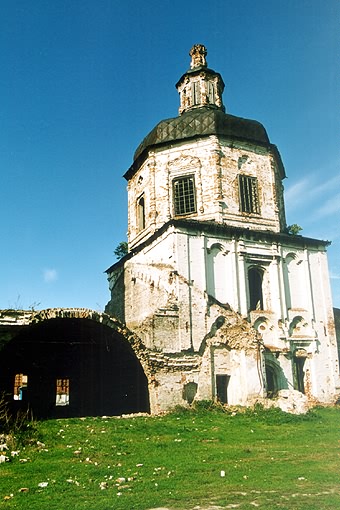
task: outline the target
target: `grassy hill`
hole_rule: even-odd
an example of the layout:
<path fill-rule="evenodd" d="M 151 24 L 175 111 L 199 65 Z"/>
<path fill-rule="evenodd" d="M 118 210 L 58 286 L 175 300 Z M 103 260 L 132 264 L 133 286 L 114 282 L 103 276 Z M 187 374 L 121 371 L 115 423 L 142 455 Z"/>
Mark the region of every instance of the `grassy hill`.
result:
<path fill-rule="evenodd" d="M 277 409 L 265 411 L 261 409 L 225 411 L 221 408 L 200 405 L 200 409 L 193 411 L 180 411 L 160 417 L 94 418 L 55 420 L 37 423 L 34 438 L 19 447 L 19 453 L 11 458 L 11 438 L 6 439 L 9 449 L 4 453 L 13 460 L 0 464 L 0 508 L 34 510 L 142 510 L 160 507 L 186 510 L 214 505 L 224 508 L 259 509 L 322 510 L 340 508 L 339 462 L 340 458 L 340 408 L 318 408 L 303 416 L 288 415 Z"/>

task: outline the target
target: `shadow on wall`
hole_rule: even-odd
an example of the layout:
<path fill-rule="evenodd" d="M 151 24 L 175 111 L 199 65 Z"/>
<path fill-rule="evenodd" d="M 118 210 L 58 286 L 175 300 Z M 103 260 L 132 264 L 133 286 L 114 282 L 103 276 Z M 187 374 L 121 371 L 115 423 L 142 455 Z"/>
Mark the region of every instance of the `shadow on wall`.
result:
<path fill-rule="evenodd" d="M 64 318 L 50 320 L 27 327 L 1 350 L 2 368 L 0 376 L 0 393 L 5 392 L 14 412 L 19 409 L 29 409 L 37 419 L 86 416 L 117 415 L 136 412 L 149 412 L 148 382 L 142 367 L 130 345 L 119 333 L 109 327 L 88 319 Z"/>
<path fill-rule="evenodd" d="M 114 279 L 113 287 L 111 290 L 111 295 L 110 299 L 105 308 L 105 313 L 120 320 L 123 324 L 126 322 L 125 311 L 125 298 L 126 294 L 125 285 L 125 276 L 126 270 L 124 261 L 125 257 L 116 263 L 119 265 L 121 264 L 120 269 L 117 269 L 117 274 Z M 135 284 L 135 279 L 132 279 L 132 283 Z M 111 287 L 111 281 L 110 283 L 110 289 Z"/>
<path fill-rule="evenodd" d="M 336 335 L 338 350 L 338 357 L 340 361 L 340 309 L 338 308 L 333 308 L 335 325 Z"/>

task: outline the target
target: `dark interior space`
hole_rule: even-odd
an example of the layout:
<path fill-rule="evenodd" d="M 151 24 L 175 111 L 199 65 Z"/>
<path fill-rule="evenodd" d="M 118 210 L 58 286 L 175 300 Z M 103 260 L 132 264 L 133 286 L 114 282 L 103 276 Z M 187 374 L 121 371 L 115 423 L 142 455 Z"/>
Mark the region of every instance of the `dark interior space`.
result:
<path fill-rule="evenodd" d="M 259 268 L 253 267 L 249 269 L 248 273 L 250 305 L 250 311 L 259 310 L 263 310 L 263 294 L 262 287 L 263 273 Z"/>
<path fill-rule="evenodd" d="M 306 359 L 305 357 L 295 357 L 294 355 L 293 373 L 294 377 L 294 388 L 302 393 L 305 393 L 304 378 L 305 373 L 304 372 L 304 366 Z"/>
<path fill-rule="evenodd" d="M 220 374 L 219 376 L 217 373 L 216 378 L 216 395 L 219 401 L 223 404 L 228 404 L 228 387 L 230 380 L 230 375 Z"/>
<path fill-rule="evenodd" d="M 275 396 L 276 391 L 277 391 L 274 369 L 266 364 L 265 370 L 266 376 L 266 381 L 267 397 L 271 398 L 271 397 Z"/>
<path fill-rule="evenodd" d="M 13 411 L 29 409 L 36 419 L 65 417 L 115 415 L 138 412 L 149 412 L 149 403 L 147 379 L 140 363 L 129 343 L 112 328 L 89 319 L 62 318 L 48 320 L 28 327 L 23 330 L 3 348 L 1 353 L 2 365 L 0 376 L 0 392 L 5 393 Z"/>

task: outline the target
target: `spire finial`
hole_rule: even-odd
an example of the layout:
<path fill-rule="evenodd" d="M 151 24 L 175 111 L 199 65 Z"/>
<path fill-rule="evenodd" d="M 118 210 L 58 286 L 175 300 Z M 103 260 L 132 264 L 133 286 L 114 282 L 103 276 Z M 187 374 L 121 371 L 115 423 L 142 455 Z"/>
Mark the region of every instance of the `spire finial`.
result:
<path fill-rule="evenodd" d="M 195 44 L 191 49 L 189 53 L 191 57 L 191 62 L 190 66 L 192 70 L 193 69 L 199 67 L 207 67 L 206 57 L 207 53 L 206 47 L 205 46 L 200 44 Z"/>
<path fill-rule="evenodd" d="M 205 46 L 201 44 L 195 44 L 191 49 L 189 53 L 191 57 L 191 67 L 180 79 L 177 83 L 176 87 L 180 95 L 180 104 L 179 113 L 181 114 L 194 109 L 203 108 L 218 109 L 225 112 L 222 100 L 222 96 L 224 85 L 221 75 L 208 68 L 206 59 L 207 51 Z"/>

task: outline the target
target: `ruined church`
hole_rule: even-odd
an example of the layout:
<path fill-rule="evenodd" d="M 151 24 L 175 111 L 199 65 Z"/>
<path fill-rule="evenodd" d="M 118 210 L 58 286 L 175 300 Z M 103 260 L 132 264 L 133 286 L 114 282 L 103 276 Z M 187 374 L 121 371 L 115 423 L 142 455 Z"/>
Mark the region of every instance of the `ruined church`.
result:
<path fill-rule="evenodd" d="M 128 196 L 128 254 L 106 270 L 111 295 L 104 314 L 82 309 L 56 309 L 18 314 L 2 311 L 0 318 L 1 357 L 0 389 L 10 393 L 14 406 L 30 405 L 40 416 L 71 416 L 146 411 L 154 414 L 199 400 L 217 400 L 225 404 L 246 406 L 260 399 L 273 397 L 281 389 L 300 391 L 312 402 L 332 403 L 340 390 L 337 348 L 327 262 L 327 242 L 290 233 L 286 226 L 283 184 L 285 171 L 278 148 L 271 142 L 262 123 L 228 114 L 223 102 L 224 83 L 220 74 L 208 67 L 204 45 L 194 45 L 190 52 L 191 65 L 176 84 L 180 101 L 179 116 L 159 122 L 136 148 L 132 164 L 125 174 Z"/>

